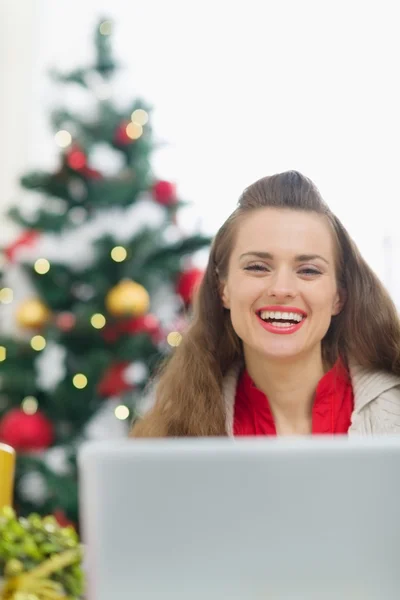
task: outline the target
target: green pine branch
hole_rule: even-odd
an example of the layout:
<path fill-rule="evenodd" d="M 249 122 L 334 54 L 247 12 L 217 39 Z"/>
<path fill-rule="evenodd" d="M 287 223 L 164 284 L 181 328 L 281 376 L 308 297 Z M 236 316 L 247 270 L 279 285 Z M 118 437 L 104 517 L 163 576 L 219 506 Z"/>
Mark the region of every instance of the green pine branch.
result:
<path fill-rule="evenodd" d="M 63 73 L 56 69 L 51 69 L 49 73 L 50 77 L 57 83 L 66 84 L 76 84 L 81 86 L 86 89 L 90 87 L 90 76 L 94 74 L 100 74 L 104 79 L 109 80 L 117 71 L 121 65 L 114 59 L 111 42 L 113 25 L 111 21 L 107 19 L 101 19 L 95 29 L 94 43 L 95 47 L 95 58 L 93 64 Z"/>
<path fill-rule="evenodd" d="M 186 256 L 208 247 L 211 242 L 211 238 L 200 234 L 197 234 L 179 241 L 171 245 L 158 248 L 147 257 L 144 267 L 148 269 L 153 269 L 160 270 L 169 269 L 171 264 L 176 264 L 177 259 L 181 265 L 181 259 Z"/>

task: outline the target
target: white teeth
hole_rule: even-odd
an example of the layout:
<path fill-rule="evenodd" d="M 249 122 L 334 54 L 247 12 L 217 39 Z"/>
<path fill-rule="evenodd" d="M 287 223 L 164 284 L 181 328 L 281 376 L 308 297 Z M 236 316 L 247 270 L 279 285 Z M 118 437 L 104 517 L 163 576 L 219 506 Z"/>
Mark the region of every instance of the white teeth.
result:
<path fill-rule="evenodd" d="M 287 320 L 300 322 L 304 318 L 301 314 L 297 313 L 290 312 L 274 311 L 260 311 L 260 317 L 264 320 L 270 319 L 273 320 L 283 320 L 283 321 Z"/>

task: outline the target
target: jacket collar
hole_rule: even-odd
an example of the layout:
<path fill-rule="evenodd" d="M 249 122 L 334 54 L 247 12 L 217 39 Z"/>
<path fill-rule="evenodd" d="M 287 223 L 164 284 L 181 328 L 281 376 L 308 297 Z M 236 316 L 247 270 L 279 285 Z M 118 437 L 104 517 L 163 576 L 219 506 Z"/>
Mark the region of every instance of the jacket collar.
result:
<path fill-rule="evenodd" d="M 386 391 L 396 387 L 400 387 L 400 377 L 388 372 L 370 370 L 351 362 L 349 368 L 354 396 L 354 413 L 358 413 L 368 404 L 373 401 Z M 226 412 L 226 428 L 228 436 L 233 436 L 234 406 L 238 379 L 243 365 L 243 361 L 237 361 L 231 368 L 226 375 L 223 382 L 223 394 Z"/>
<path fill-rule="evenodd" d="M 400 377 L 389 372 L 383 371 L 376 371 L 368 369 L 356 364 L 352 363 L 349 366 L 351 380 L 353 388 L 355 405 L 354 409 L 355 413 L 359 413 L 364 407 L 385 392 L 393 388 L 400 386 Z"/>

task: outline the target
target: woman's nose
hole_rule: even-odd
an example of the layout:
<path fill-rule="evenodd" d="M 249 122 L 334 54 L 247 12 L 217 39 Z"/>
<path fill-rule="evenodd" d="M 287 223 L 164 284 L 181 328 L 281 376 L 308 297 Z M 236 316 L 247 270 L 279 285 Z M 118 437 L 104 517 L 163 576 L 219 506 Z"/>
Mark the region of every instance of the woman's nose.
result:
<path fill-rule="evenodd" d="M 285 269 L 281 269 L 274 272 L 269 280 L 269 285 L 268 292 L 269 296 L 277 299 L 282 298 L 292 298 L 296 296 L 297 292 L 296 278 L 292 273 Z"/>

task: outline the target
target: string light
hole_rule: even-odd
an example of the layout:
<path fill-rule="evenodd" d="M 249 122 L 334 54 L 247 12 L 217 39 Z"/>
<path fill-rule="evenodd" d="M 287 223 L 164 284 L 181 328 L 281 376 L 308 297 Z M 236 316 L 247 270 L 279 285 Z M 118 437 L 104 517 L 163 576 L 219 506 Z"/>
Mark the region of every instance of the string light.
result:
<path fill-rule="evenodd" d="M 145 110 L 141 109 L 136 109 L 136 110 L 132 112 L 131 118 L 132 122 L 136 123 L 143 126 L 147 123 L 149 118 L 148 114 Z"/>
<path fill-rule="evenodd" d="M 34 269 L 37 273 L 42 275 L 47 273 L 50 269 L 50 264 L 48 260 L 43 258 L 37 259 L 34 265 Z"/>
<path fill-rule="evenodd" d="M 73 378 L 73 385 L 78 389 L 82 389 L 86 387 L 88 382 L 87 378 L 84 374 L 80 373 L 77 373 Z"/>
<path fill-rule="evenodd" d="M 129 138 L 133 140 L 140 138 L 143 132 L 143 126 L 135 122 L 131 122 L 127 125 L 126 129 L 126 133 Z"/>
<path fill-rule="evenodd" d="M 0 362 L 2 362 L 6 360 L 6 356 L 7 352 L 6 347 L 2 346 L 0 346 Z"/>
<path fill-rule="evenodd" d="M 120 246 L 115 246 L 111 251 L 111 258 L 116 262 L 123 262 L 127 257 L 127 251 L 124 247 Z"/>
<path fill-rule="evenodd" d="M 97 313 L 91 316 L 91 324 L 94 328 L 99 329 L 103 328 L 104 327 L 106 323 L 106 319 L 103 314 L 99 313 Z"/>
<path fill-rule="evenodd" d="M 25 414 L 32 415 L 36 413 L 38 409 L 38 402 L 36 398 L 32 396 L 26 396 L 23 401 L 21 405 L 22 409 Z"/>
<path fill-rule="evenodd" d="M 129 416 L 130 412 L 127 406 L 123 405 L 118 405 L 115 409 L 114 413 L 117 419 L 122 420 L 126 420 Z"/>
<path fill-rule="evenodd" d="M 0 303 L 5 304 L 10 304 L 13 300 L 13 290 L 10 288 L 5 287 L 0 290 Z"/>
<path fill-rule="evenodd" d="M 100 33 L 105 36 L 108 35 L 110 35 L 112 31 L 112 22 L 108 20 L 107 20 L 105 21 L 104 21 L 100 24 L 99 29 Z"/>
<path fill-rule="evenodd" d="M 72 141 L 72 137 L 70 133 L 66 130 L 59 130 L 55 135 L 55 141 L 58 146 L 62 148 L 66 148 L 70 145 Z"/>
<path fill-rule="evenodd" d="M 39 351 L 43 350 L 46 346 L 46 341 L 44 337 L 40 335 L 35 335 L 31 340 L 30 344 L 33 349 L 37 351 Z"/>
<path fill-rule="evenodd" d="M 167 337 L 167 341 L 170 346 L 175 347 L 179 346 L 182 340 L 182 336 L 181 333 L 177 332 L 170 332 Z"/>

